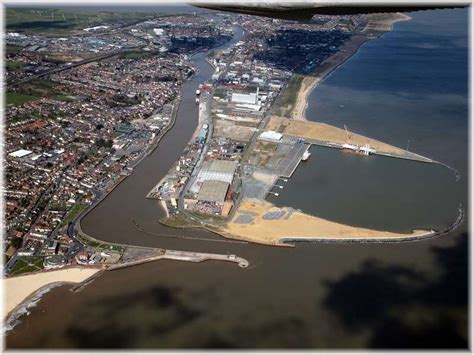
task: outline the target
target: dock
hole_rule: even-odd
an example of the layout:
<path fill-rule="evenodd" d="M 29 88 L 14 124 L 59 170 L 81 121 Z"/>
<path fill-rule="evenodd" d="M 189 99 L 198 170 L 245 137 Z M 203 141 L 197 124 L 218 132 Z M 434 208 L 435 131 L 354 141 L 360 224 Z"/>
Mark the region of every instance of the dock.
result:
<path fill-rule="evenodd" d="M 279 165 L 278 174 L 281 178 L 285 178 L 289 179 L 293 174 L 302 160 L 303 155 L 310 147 L 312 145 L 304 142 L 299 142 L 294 145 L 294 152 L 286 157 L 281 161 Z"/>
<path fill-rule="evenodd" d="M 437 163 L 436 161 L 426 157 L 407 151 L 403 154 L 388 153 L 380 151 L 376 151 L 370 154 L 389 157 L 394 158 L 416 161 L 427 163 Z M 306 138 L 304 140 L 307 144 L 339 149 L 344 149 L 343 144 L 325 141 L 318 140 L 314 139 Z M 297 136 L 293 138 L 298 138 Z M 292 137 L 294 136 L 289 136 Z"/>

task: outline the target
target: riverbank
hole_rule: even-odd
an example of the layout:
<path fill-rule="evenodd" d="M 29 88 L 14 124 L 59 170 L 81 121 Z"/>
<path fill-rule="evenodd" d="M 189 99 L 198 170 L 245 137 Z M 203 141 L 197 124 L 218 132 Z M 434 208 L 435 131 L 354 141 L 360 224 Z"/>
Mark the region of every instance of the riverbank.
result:
<path fill-rule="evenodd" d="M 360 34 L 355 35 L 347 42 L 338 51 L 323 62 L 314 73 L 303 78 L 297 94 L 295 102 L 288 117 L 298 120 L 306 120 L 305 113 L 309 94 L 315 89 L 318 84 L 332 72 L 349 59 L 356 53 L 362 45 L 371 40 L 378 38 L 384 33 L 391 31 L 395 22 L 406 21 L 412 19 L 408 16 L 403 14 L 388 14 L 384 15 L 371 15 L 367 24 Z"/>
<path fill-rule="evenodd" d="M 86 281 L 102 270 L 101 268 L 68 267 L 58 270 L 46 271 L 10 278 L 4 278 L 2 281 L 5 292 L 4 305 L 4 319 L 8 319 L 18 308 L 26 307 L 30 300 L 36 300 L 35 296 L 43 290 L 66 284 L 79 284 Z"/>

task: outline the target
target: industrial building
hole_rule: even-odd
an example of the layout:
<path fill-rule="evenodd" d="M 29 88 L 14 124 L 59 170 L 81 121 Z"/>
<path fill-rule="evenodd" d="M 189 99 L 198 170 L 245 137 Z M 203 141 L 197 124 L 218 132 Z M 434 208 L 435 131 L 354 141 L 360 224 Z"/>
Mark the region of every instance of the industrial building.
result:
<path fill-rule="evenodd" d="M 282 134 L 275 131 L 266 131 L 262 133 L 261 133 L 259 137 L 260 139 L 278 142 L 279 141 L 280 141 L 283 135 Z"/>
<path fill-rule="evenodd" d="M 258 93 L 259 92 L 255 93 L 248 94 L 236 93 L 232 93 L 231 102 L 234 103 L 249 104 L 254 105 L 257 103 Z"/>
<path fill-rule="evenodd" d="M 225 200 L 226 195 L 229 188 L 229 183 L 221 181 L 215 180 L 207 180 L 203 182 L 197 198 L 199 201 L 214 202 L 221 204 L 223 204 Z"/>
<path fill-rule="evenodd" d="M 210 161 L 205 161 L 203 164 L 201 171 L 200 171 L 196 180 L 196 184 L 200 184 L 208 180 L 221 181 L 226 182 L 230 184 L 232 182 L 235 171 L 237 167 L 237 161 L 217 160 L 212 160 Z"/>
<path fill-rule="evenodd" d="M 20 149 L 11 153 L 9 153 L 9 156 L 20 158 L 24 157 L 32 153 L 32 151 L 23 149 Z"/>

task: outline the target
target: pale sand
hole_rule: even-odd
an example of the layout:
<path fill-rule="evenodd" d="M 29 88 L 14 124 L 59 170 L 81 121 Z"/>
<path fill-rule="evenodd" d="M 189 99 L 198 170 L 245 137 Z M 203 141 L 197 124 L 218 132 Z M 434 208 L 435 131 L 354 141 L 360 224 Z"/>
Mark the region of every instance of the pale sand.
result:
<path fill-rule="evenodd" d="M 393 28 L 393 24 L 397 22 L 411 20 L 411 17 L 405 14 L 401 13 L 397 13 L 395 14 L 375 14 L 369 15 L 369 20 L 366 26 L 363 31 L 364 32 L 372 31 L 385 32 L 391 31 Z"/>
<path fill-rule="evenodd" d="M 222 231 L 224 236 L 253 242 L 271 245 L 283 245 L 281 238 L 323 239 L 340 241 L 346 239 L 352 239 L 364 240 L 371 239 L 419 237 L 430 233 L 431 231 L 416 230 L 411 233 L 397 233 L 385 231 L 374 230 L 346 225 L 334 222 L 299 212 L 294 211 L 286 220 L 284 216 L 278 220 L 266 220 L 261 217 L 266 213 L 276 211 L 283 211 L 288 215 L 290 209 L 285 207 L 279 208 L 268 202 L 254 199 L 244 199 L 240 205 L 239 209 L 235 214 L 233 218 Z M 240 214 L 239 211 L 245 211 L 245 213 L 254 215 L 252 223 L 248 224 L 233 223 Z"/>
<path fill-rule="evenodd" d="M 47 271 L 21 276 L 9 278 L 4 278 L 2 283 L 5 297 L 4 300 L 4 318 L 30 296 L 41 289 L 51 284 L 58 283 L 80 283 L 102 270 L 95 268 L 83 268 L 75 267 L 73 268 L 61 269 L 57 270 Z"/>
<path fill-rule="evenodd" d="M 276 116 L 272 116 L 265 129 L 276 131 L 282 133 L 307 139 L 313 139 L 321 141 L 342 144 L 348 143 L 363 146 L 367 143 L 378 152 L 383 153 L 403 155 L 409 155 L 410 153 L 405 150 L 364 136 L 349 132 L 349 137 L 344 129 L 336 127 L 323 123 L 295 120 Z"/>

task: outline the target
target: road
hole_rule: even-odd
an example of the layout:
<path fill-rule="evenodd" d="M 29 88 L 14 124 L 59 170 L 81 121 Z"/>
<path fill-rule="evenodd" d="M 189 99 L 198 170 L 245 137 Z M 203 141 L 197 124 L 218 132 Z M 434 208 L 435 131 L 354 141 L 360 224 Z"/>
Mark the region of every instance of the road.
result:
<path fill-rule="evenodd" d="M 63 66 L 62 67 L 46 71 L 41 73 L 21 80 L 16 82 L 7 82 L 7 86 L 15 86 L 20 85 L 33 80 L 56 73 L 71 69 L 82 65 L 101 60 L 105 59 L 134 50 L 142 48 L 143 47 L 138 46 L 136 47 L 130 47 L 126 49 L 94 57 L 83 60 L 82 61 Z"/>

